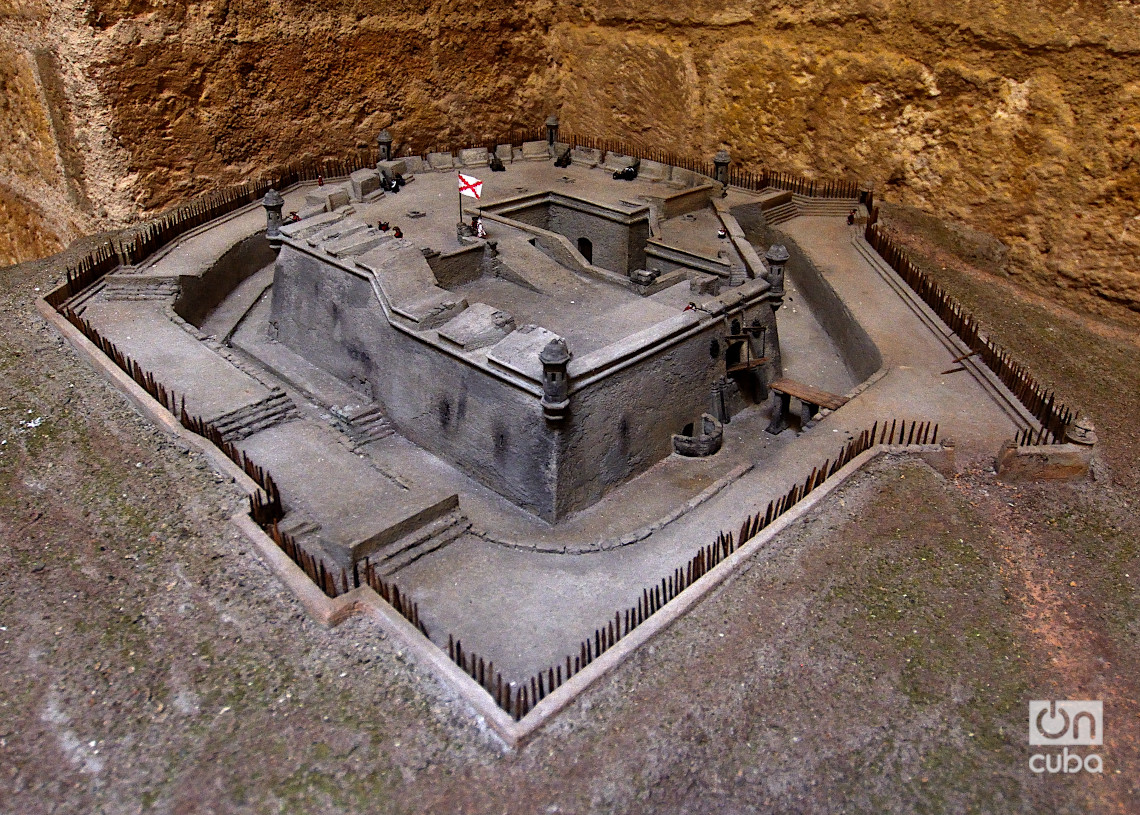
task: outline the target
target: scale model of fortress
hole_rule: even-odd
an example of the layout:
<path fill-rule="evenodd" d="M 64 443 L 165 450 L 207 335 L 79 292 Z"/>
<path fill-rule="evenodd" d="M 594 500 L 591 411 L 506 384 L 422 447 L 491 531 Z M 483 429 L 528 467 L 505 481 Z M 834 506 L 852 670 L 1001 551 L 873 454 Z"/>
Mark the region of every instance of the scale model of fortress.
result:
<path fill-rule="evenodd" d="M 519 506 L 551 522 L 594 503 L 610 490 L 671 454 L 702 455 L 719 449 L 723 423 L 736 412 L 768 398 L 767 385 L 782 374 L 776 312 L 783 300 L 784 247 L 773 247 L 764 263 L 720 199 L 723 186 L 704 176 L 646 162 L 641 173 L 663 173 L 652 194 L 613 201 L 584 189 L 517 189 L 477 208 L 489 237 L 455 235 L 455 207 L 446 219 L 409 211 L 415 223 L 439 229 L 398 239 L 351 207 L 369 201 L 385 178 L 412 177 L 417 167 L 395 159 L 355 174 L 344 188 L 322 189 L 300 221 L 275 226 L 280 206 L 267 196 L 271 243 L 279 248 L 272 289 L 271 330 L 277 340 L 324 370 L 370 394 L 403 437 L 441 457 Z M 598 163 L 595 151 L 573 150 L 574 163 Z"/>

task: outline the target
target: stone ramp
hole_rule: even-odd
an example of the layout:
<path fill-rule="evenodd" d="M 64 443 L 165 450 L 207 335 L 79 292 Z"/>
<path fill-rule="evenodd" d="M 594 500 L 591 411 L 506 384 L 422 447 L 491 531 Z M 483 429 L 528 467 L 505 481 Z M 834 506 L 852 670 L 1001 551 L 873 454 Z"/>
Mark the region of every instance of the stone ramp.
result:
<path fill-rule="evenodd" d="M 184 396 L 188 413 L 206 418 L 221 416 L 244 406 L 259 402 L 270 395 L 270 389 L 239 369 L 172 322 L 162 310 L 162 303 L 155 301 L 108 301 L 94 300 L 87 304 L 86 316 L 94 321 L 102 334 L 180 397 Z"/>
<path fill-rule="evenodd" d="M 343 445 L 334 429 L 306 420 L 268 428 L 243 440 L 239 445 L 256 463 L 272 472 L 287 511 L 297 514 L 297 523 L 307 522 L 320 527 L 316 534 L 325 558 L 338 568 L 351 569 L 352 563 L 398 541 L 458 508 L 457 493 L 430 483 L 413 483 L 414 473 L 397 479 Z"/>
<path fill-rule="evenodd" d="M 528 241 L 520 238 L 506 237 L 499 241 L 499 258 L 503 267 L 503 278 L 538 293 L 572 297 L 575 291 L 584 289 L 584 283 L 568 269 L 557 262 Z"/>
<path fill-rule="evenodd" d="M 208 313 L 198 329 L 205 335 L 215 337 L 226 343 L 234 332 L 260 299 L 272 286 L 274 271 L 274 264 L 261 269 L 238 284 L 222 303 Z"/>
<path fill-rule="evenodd" d="M 410 321 L 418 331 L 436 328 L 467 308 L 467 302 L 440 286 L 422 251 L 403 240 L 389 242 L 369 250 L 356 259 L 356 266 L 371 273 L 375 284 L 392 312 Z"/>

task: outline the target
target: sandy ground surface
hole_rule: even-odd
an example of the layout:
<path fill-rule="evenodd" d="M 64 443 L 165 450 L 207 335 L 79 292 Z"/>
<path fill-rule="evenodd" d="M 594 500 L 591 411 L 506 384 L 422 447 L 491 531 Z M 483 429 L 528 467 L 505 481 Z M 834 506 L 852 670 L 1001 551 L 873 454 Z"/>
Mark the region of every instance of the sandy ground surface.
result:
<path fill-rule="evenodd" d="M 664 634 L 588 692 L 522 750 L 507 754 L 472 722 L 463 704 L 362 621 L 330 631 L 314 625 L 243 545 L 225 520 L 243 501 L 234 488 L 142 420 L 35 316 L 31 299 L 59 277 L 40 263 L 0 271 L 0 782 L 0 810 L 7 812 L 520 812 L 1136 812 L 1140 807 L 1138 597 L 1140 521 L 1136 518 L 1140 356 L 1134 337 L 1034 301 L 954 260 L 953 247 L 930 246 L 935 265 L 947 265 L 946 280 L 1033 367 L 1094 416 L 1105 443 L 1095 482 L 1072 486 L 1009 487 L 980 464 L 947 481 L 921 466 L 888 467 L 862 475 Z M 1041 698 L 1105 699 L 1104 775 L 1041 776 L 1027 770 L 1026 702 Z"/>

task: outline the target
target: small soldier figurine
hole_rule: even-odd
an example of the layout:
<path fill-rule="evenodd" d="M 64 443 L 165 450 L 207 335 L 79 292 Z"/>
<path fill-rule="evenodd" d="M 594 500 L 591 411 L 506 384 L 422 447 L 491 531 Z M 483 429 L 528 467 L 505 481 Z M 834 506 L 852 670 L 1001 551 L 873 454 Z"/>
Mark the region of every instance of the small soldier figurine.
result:
<path fill-rule="evenodd" d="M 403 239 L 403 234 L 400 228 L 398 226 L 393 229 L 393 237 L 396 239 Z"/>

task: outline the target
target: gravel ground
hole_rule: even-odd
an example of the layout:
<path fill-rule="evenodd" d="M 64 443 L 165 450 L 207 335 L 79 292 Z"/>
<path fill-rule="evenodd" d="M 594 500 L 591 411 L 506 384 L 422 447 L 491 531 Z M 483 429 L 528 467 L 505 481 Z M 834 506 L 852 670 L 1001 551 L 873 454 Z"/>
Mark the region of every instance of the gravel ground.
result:
<path fill-rule="evenodd" d="M 363 620 L 328 631 L 310 622 L 226 523 L 244 498 L 200 460 L 145 423 L 35 315 L 31 299 L 56 278 L 46 263 L 0 271 L 0 813 L 438 812 L 442 813 L 727 812 L 1140 812 L 1138 602 L 1140 523 L 1134 513 L 1140 352 L 1130 335 L 1083 322 L 1031 299 L 989 294 L 986 281 L 948 263 L 947 282 L 1022 355 L 1094 416 L 1106 442 L 1095 482 L 1013 488 L 976 469 L 948 481 L 916 462 L 880 466 L 855 478 L 819 511 L 790 530 L 686 617 L 585 694 L 528 745 L 510 754 L 474 723 L 464 705 Z M 1029 698 L 1104 698 L 1106 737 L 1103 775 L 1037 776 L 1028 770 L 1026 711 Z M 935 265 L 961 254 L 956 247 L 925 246 Z"/>

